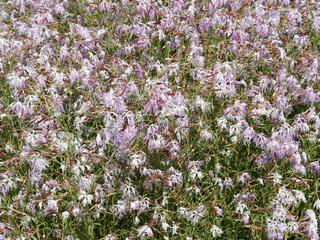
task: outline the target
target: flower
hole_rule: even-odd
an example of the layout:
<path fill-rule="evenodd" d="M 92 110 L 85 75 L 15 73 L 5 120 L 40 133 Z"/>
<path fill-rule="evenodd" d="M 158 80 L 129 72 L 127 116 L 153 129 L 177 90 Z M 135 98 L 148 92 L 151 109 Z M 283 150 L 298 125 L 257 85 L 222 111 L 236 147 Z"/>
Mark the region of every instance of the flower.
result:
<path fill-rule="evenodd" d="M 217 125 L 220 129 L 224 130 L 222 129 L 227 129 L 227 124 L 228 122 L 226 118 L 225 117 L 221 117 L 217 119 Z"/>
<path fill-rule="evenodd" d="M 215 225 L 213 225 L 210 230 L 210 232 L 211 232 L 213 237 L 217 237 L 222 235 L 222 230 L 218 227 Z"/>
<path fill-rule="evenodd" d="M 210 110 L 210 103 L 205 101 L 199 96 L 197 96 L 196 99 L 196 106 L 201 108 L 201 111 L 204 112 L 209 112 Z"/>
<path fill-rule="evenodd" d="M 47 215 L 51 214 L 56 215 L 56 212 L 58 212 L 57 201 L 55 200 L 48 200 L 47 207 L 46 206 L 45 211 Z"/>
<path fill-rule="evenodd" d="M 93 195 L 89 194 L 88 194 L 84 191 L 82 190 L 80 193 L 80 195 L 78 199 L 80 202 L 82 199 L 82 205 L 85 206 L 88 204 L 91 204 L 92 198 L 93 200 Z"/>
<path fill-rule="evenodd" d="M 232 178 L 228 177 L 226 177 L 224 181 L 224 185 L 228 187 L 228 186 L 231 187 L 232 187 L 233 183 L 233 182 Z"/>
<path fill-rule="evenodd" d="M 313 24 L 312 23 L 312 28 L 317 34 L 319 32 L 320 28 L 320 17 L 319 16 L 315 18 Z"/>
<path fill-rule="evenodd" d="M 251 212 L 249 211 L 245 211 L 247 212 L 244 212 L 241 218 L 241 222 L 242 221 L 244 225 L 247 225 L 250 219 L 250 216 Z"/>
<path fill-rule="evenodd" d="M 62 218 L 64 222 L 66 220 L 66 218 L 67 220 L 70 215 L 70 213 L 66 211 L 62 213 Z"/>
<path fill-rule="evenodd" d="M 223 216 L 223 210 L 220 208 L 216 206 L 215 209 L 218 216 Z"/>
<path fill-rule="evenodd" d="M 176 234 L 179 227 L 176 225 L 174 225 L 171 227 L 172 235 L 175 235 Z"/>
<path fill-rule="evenodd" d="M 282 176 L 280 174 L 276 173 L 271 173 L 272 176 L 271 177 L 274 184 L 274 185 L 277 184 L 281 184 L 281 182 Z"/>
<path fill-rule="evenodd" d="M 191 169 L 190 172 L 190 178 L 193 182 L 196 178 L 197 179 L 201 180 L 204 176 L 202 172 L 195 169 Z"/>
<path fill-rule="evenodd" d="M 241 200 L 237 203 L 236 213 L 237 212 L 243 214 L 244 213 L 244 209 L 248 209 L 247 205 Z"/>
<path fill-rule="evenodd" d="M 296 222 L 292 221 L 287 224 L 288 232 L 290 233 L 294 233 L 298 232 L 299 226 L 300 225 Z"/>
<path fill-rule="evenodd" d="M 237 181 L 242 183 L 243 185 L 247 180 L 251 179 L 251 176 L 247 173 L 246 172 L 242 173 L 242 174 Z"/>
<path fill-rule="evenodd" d="M 143 226 L 137 230 L 138 232 L 138 237 L 141 237 L 142 239 L 147 235 L 148 237 L 153 236 L 153 232 L 151 228 L 147 225 L 145 225 Z"/>
<path fill-rule="evenodd" d="M 203 129 L 202 131 L 201 129 L 201 134 L 202 138 L 206 141 L 209 141 L 213 139 L 212 133 L 209 132 L 208 129 Z"/>
<path fill-rule="evenodd" d="M 317 210 L 320 210 L 320 199 L 319 199 L 315 201 L 314 206 Z"/>

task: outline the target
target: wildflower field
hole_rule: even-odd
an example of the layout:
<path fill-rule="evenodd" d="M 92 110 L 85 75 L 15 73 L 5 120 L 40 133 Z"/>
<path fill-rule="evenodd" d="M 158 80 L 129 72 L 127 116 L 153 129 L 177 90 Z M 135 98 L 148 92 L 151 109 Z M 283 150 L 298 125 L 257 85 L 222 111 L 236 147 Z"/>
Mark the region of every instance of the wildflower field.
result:
<path fill-rule="evenodd" d="M 320 83 L 319 64 L 320 42 L 320 1 L 314 0 L 63 0 L 0 0 L 0 239 L 102 239 L 183 239 L 187 240 L 228 239 L 319 239 L 320 193 Z"/>

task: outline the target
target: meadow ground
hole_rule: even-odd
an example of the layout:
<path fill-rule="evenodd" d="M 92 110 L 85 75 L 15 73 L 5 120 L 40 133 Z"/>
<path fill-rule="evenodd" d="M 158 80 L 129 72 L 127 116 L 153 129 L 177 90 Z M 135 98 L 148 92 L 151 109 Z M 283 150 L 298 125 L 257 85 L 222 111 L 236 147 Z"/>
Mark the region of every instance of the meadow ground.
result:
<path fill-rule="evenodd" d="M 0 239 L 187 239 L 319 239 L 318 227 L 320 210 L 319 185 L 320 161 L 320 91 L 319 59 L 320 43 L 320 2 L 312 0 L 134 0 L 1 0 L 0 5 Z"/>

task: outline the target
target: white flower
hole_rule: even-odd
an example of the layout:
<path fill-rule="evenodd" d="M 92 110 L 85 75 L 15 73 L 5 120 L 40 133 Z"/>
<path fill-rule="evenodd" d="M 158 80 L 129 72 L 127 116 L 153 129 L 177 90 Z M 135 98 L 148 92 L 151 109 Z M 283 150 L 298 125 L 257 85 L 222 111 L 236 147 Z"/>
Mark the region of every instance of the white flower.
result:
<path fill-rule="evenodd" d="M 78 206 L 76 207 L 72 210 L 72 214 L 76 217 L 77 216 L 81 213 L 81 211 Z"/>
<path fill-rule="evenodd" d="M 202 131 L 201 129 L 201 134 L 202 138 L 206 141 L 212 140 L 213 138 L 212 133 L 209 132 L 208 129 L 203 129 Z"/>
<path fill-rule="evenodd" d="M 162 227 L 165 231 L 169 230 L 167 229 L 171 227 L 170 226 L 168 223 L 164 222 L 162 222 Z"/>
<path fill-rule="evenodd" d="M 319 198 L 316 202 L 315 200 L 314 207 L 318 210 L 320 210 L 320 200 Z"/>
<path fill-rule="evenodd" d="M 127 181 L 125 185 L 124 183 L 121 187 L 122 193 L 123 191 L 124 196 L 129 197 L 129 198 L 134 196 L 136 195 L 136 191 L 135 187 L 131 182 Z"/>
<path fill-rule="evenodd" d="M 282 187 L 281 189 L 280 187 L 277 197 L 277 201 L 281 202 L 281 203 L 286 205 L 297 204 L 297 202 L 292 193 L 289 191 L 284 187 Z"/>
<path fill-rule="evenodd" d="M 281 182 L 282 176 L 280 174 L 276 173 L 271 173 L 272 177 L 272 182 L 273 180 L 274 185 L 277 184 L 281 184 Z"/>
<path fill-rule="evenodd" d="M 58 212 L 57 201 L 55 200 L 48 200 L 47 207 L 45 209 L 46 214 L 50 214 L 51 213 L 55 214 L 55 212 Z"/>
<path fill-rule="evenodd" d="M 135 220 L 135 225 L 138 225 L 140 222 L 140 220 L 136 215 Z"/>
<path fill-rule="evenodd" d="M 220 163 L 217 163 L 215 167 L 217 167 L 215 169 L 216 173 L 219 173 L 221 169 L 221 167 L 222 167 Z"/>
<path fill-rule="evenodd" d="M 301 173 L 303 175 L 307 174 L 306 173 L 306 169 L 305 166 L 304 166 L 301 164 L 295 164 L 293 168 L 294 170 L 295 171 Z"/>
<path fill-rule="evenodd" d="M 202 112 L 209 112 L 210 110 L 210 103 L 205 101 L 199 96 L 197 96 L 196 99 L 196 106 L 201 108 Z"/>
<path fill-rule="evenodd" d="M 310 222 L 314 222 L 317 223 L 317 219 L 316 215 L 313 210 L 309 209 L 307 209 L 305 214 L 307 217 L 308 218 L 312 221 Z"/>
<path fill-rule="evenodd" d="M 294 233 L 298 232 L 299 226 L 300 225 L 296 222 L 290 221 L 292 222 L 290 222 L 287 224 L 288 232 L 293 233 Z"/>
<path fill-rule="evenodd" d="M 11 153 L 15 151 L 13 147 L 11 145 L 7 144 L 6 145 L 5 150 L 8 154 L 10 152 Z"/>
<path fill-rule="evenodd" d="M 138 229 L 138 237 L 141 237 L 142 239 L 147 235 L 148 237 L 153 236 L 153 232 L 151 228 L 147 225 L 146 225 L 142 226 L 142 227 Z"/>
<path fill-rule="evenodd" d="M 181 207 L 177 210 L 178 212 L 179 217 L 184 217 L 188 215 L 189 213 L 188 214 L 188 209 L 183 207 Z"/>
<path fill-rule="evenodd" d="M 225 117 L 221 117 L 217 119 L 217 123 L 218 127 L 222 129 L 223 131 L 223 129 L 227 129 L 227 124 L 228 122 L 226 118 Z"/>
<path fill-rule="evenodd" d="M 306 202 L 305 194 L 301 191 L 297 190 L 291 190 L 295 193 L 295 197 L 297 201 L 301 201 L 300 200 L 304 202 L 305 204 Z"/>
<path fill-rule="evenodd" d="M 238 137 L 236 136 L 231 137 L 230 139 L 232 143 L 236 143 L 238 141 Z"/>
<path fill-rule="evenodd" d="M 84 191 L 82 190 L 80 193 L 80 195 L 78 199 L 80 202 L 82 199 L 82 205 L 85 206 L 88 204 L 91 204 L 92 198 L 93 200 L 93 195 L 89 194 L 88 194 Z"/>
<path fill-rule="evenodd" d="M 215 225 L 213 225 L 210 230 L 210 232 L 211 232 L 213 237 L 221 236 L 222 232 L 222 230 L 218 227 Z"/>
<path fill-rule="evenodd" d="M 105 238 L 104 240 L 116 240 L 117 238 L 113 236 L 111 235 L 113 234 L 108 234 Z"/>
<path fill-rule="evenodd" d="M 276 219 L 281 221 L 285 221 L 287 218 L 288 217 L 288 213 L 287 208 L 280 204 L 278 205 L 276 205 L 274 210 L 272 214 L 273 215 L 273 219 Z"/>
<path fill-rule="evenodd" d="M 162 206 L 166 206 L 168 203 L 167 197 L 165 195 L 164 197 L 161 204 Z"/>
<path fill-rule="evenodd" d="M 248 209 L 246 204 L 244 203 L 240 200 L 237 204 L 236 212 L 243 214 L 244 210 L 247 209 Z"/>
<path fill-rule="evenodd" d="M 69 217 L 70 213 L 66 211 L 62 213 L 62 218 L 64 222 L 68 217 Z"/>
<path fill-rule="evenodd" d="M 191 16 L 192 18 L 197 10 L 194 5 L 190 5 L 192 6 L 189 6 L 188 10 L 187 10 L 189 14 L 190 18 Z"/>
<path fill-rule="evenodd" d="M 65 170 L 67 167 L 65 165 L 61 164 L 60 169 L 63 171 L 61 172 L 65 172 Z"/>
<path fill-rule="evenodd" d="M 172 233 L 172 235 L 175 235 L 176 234 L 179 227 L 177 225 L 173 225 L 171 229 Z"/>
<path fill-rule="evenodd" d="M 196 169 L 191 169 L 190 172 L 190 178 L 193 182 L 196 178 L 197 179 L 201 180 L 204 176 L 202 172 L 200 171 L 194 170 Z"/>
<path fill-rule="evenodd" d="M 126 213 L 127 209 L 127 205 L 125 201 L 123 200 L 118 200 L 118 204 L 112 205 L 111 208 L 112 212 L 114 212 L 116 216 L 119 216 L 120 218 Z"/>
<path fill-rule="evenodd" d="M 145 163 L 146 159 L 146 157 L 144 153 L 142 151 L 142 154 L 135 154 L 130 157 L 130 164 L 133 169 L 138 168 Z"/>

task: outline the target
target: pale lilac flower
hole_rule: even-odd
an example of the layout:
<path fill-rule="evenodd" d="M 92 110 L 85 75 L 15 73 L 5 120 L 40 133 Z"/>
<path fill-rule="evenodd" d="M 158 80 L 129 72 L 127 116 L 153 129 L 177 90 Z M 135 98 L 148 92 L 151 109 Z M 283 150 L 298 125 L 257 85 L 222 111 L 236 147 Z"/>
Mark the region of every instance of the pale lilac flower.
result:
<path fill-rule="evenodd" d="M 250 219 L 250 216 L 251 212 L 249 211 L 247 211 L 243 213 L 241 217 L 241 221 L 242 221 L 244 225 L 247 225 Z"/>
<path fill-rule="evenodd" d="M 223 210 L 220 208 L 216 206 L 215 209 L 218 216 L 223 216 Z"/>
<path fill-rule="evenodd" d="M 315 171 L 317 174 L 318 177 L 320 174 L 320 165 L 318 161 L 314 161 L 316 162 L 311 162 L 309 165 L 309 167 L 312 175 Z"/>
<path fill-rule="evenodd" d="M 239 177 L 237 181 L 242 183 L 243 185 L 247 180 L 251 179 L 251 177 L 248 173 L 244 172 L 245 173 L 241 173 L 243 174 Z"/>
<path fill-rule="evenodd" d="M 27 105 L 22 103 L 19 101 L 11 103 L 8 107 L 17 115 L 18 115 L 19 118 L 22 118 L 26 116 L 26 115 L 33 114 L 33 112 L 32 108 L 28 107 Z"/>
<path fill-rule="evenodd" d="M 72 85 L 77 82 L 78 82 L 80 77 L 79 72 L 75 69 L 73 69 L 70 74 L 69 80 L 70 78 L 70 84 Z"/>
<path fill-rule="evenodd" d="M 251 127 L 247 127 L 243 132 L 243 137 L 242 137 L 245 144 L 247 144 L 251 142 L 251 141 L 255 136 L 256 135 L 254 129 Z"/>
<path fill-rule="evenodd" d="M 311 209 L 307 209 L 305 214 L 307 218 L 311 220 L 313 222 L 317 222 L 317 217 L 313 210 Z"/>
<path fill-rule="evenodd" d="M 283 235 L 279 232 L 278 234 L 278 222 L 276 220 L 268 218 L 266 218 L 267 224 L 267 231 L 269 239 L 275 239 L 279 237 L 281 238 L 282 236 Z"/>
<path fill-rule="evenodd" d="M 10 86 L 15 88 L 18 89 L 23 88 L 25 86 L 25 82 L 28 80 L 23 76 L 19 76 L 19 74 L 15 72 L 14 72 L 7 74 L 6 78 L 9 82 L 9 84 Z"/>
<path fill-rule="evenodd" d="M 312 23 L 312 28 L 317 34 L 319 32 L 320 28 L 320 17 L 319 16 L 315 18 L 313 24 Z"/>
<path fill-rule="evenodd" d="M 152 139 L 149 140 L 148 147 L 149 151 L 153 151 L 154 150 L 158 151 L 163 148 L 164 148 L 165 144 L 165 139 L 159 134 L 155 134 L 156 138 Z"/>
<path fill-rule="evenodd" d="M 293 170 L 303 175 L 304 177 L 306 174 L 306 169 L 304 165 L 300 164 L 295 164 L 293 168 Z"/>
<path fill-rule="evenodd" d="M 120 188 L 124 196 L 125 197 L 130 198 L 135 196 L 136 194 L 136 189 L 134 185 L 129 181 L 128 181 L 124 184 L 122 184 L 121 188 Z"/>
<path fill-rule="evenodd" d="M 233 182 L 232 178 L 228 177 L 226 177 L 224 181 L 224 185 L 228 187 L 232 187 L 233 186 Z"/>
<path fill-rule="evenodd" d="M 117 240 L 118 238 L 117 237 L 112 235 L 113 234 L 109 234 L 103 239 L 106 240 Z"/>
<path fill-rule="evenodd" d="M 277 219 L 279 221 L 283 222 L 287 219 L 289 215 L 288 216 L 288 212 L 287 208 L 280 204 L 278 204 L 273 207 L 274 208 L 272 214 L 273 219 Z"/>
<path fill-rule="evenodd" d="M 138 168 L 143 165 L 146 161 L 146 156 L 142 151 L 138 154 L 135 154 L 130 157 L 130 164 L 133 169 Z"/>
<path fill-rule="evenodd" d="M 72 213 L 76 218 L 81 212 L 81 211 L 77 205 L 72 211 Z"/>
<path fill-rule="evenodd" d="M 281 187 L 279 190 L 278 194 L 276 198 L 276 201 L 274 201 L 270 204 L 275 205 L 279 202 L 282 204 L 288 205 L 295 204 L 297 203 L 296 199 L 291 192 L 292 191 L 287 190 L 285 187 Z M 276 204 L 273 204 L 274 203 Z"/>
<path fill-rule="evenodd" d="M 312 211 L 314 210 L 309 209 L 307 210 L 305 216 L 306 214 L 307 219 L 311 219 L 309 220 L 311 221 L 307 222 L 309 224 L 305 227 L 306 231 L 306 234 L 312 237 L 311 239 L 319 239 L 318 230 L 318 224 L 316 214 Z"/>
<path fill-rule="evenodd" d="M 34 156 L 34 157 L 30 159 L 30 161 L 34 170 L 40 172 L 41 172 L 45 170 L 49 164 L 48 160 L 45 159 L 40 156 Z"/>
<path fill-rule="evenodd" d="M 301 154 L 304 161 L 306 163 L 308 160 L 307 154 L 305 152 L 301 152 L 303 153 Z"/>

